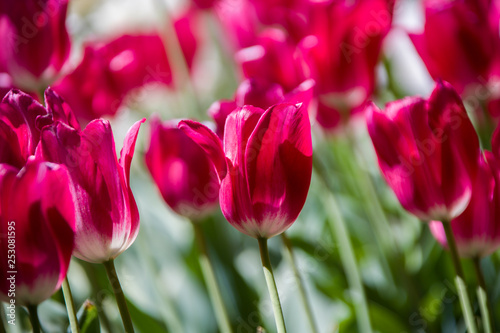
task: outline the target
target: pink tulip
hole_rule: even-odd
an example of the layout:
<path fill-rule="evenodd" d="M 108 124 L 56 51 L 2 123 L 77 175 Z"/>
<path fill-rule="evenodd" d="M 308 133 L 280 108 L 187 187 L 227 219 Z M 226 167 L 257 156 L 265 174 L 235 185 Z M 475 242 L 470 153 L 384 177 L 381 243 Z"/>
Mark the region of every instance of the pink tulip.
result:
<path fill-rule="evenodd" d="M 70 109 L 50 88 L 45 93 L 45 100 L 47 105 L 47 109 L 45 108 L 31 96 L 18 90 L 11 90 L 4 98 L 0 104 L 0 163 L 5 163 L 20 169 L 24 166 L 29 156 L 33 155 L 38 144 L 40 136 L 40 129 L 45 125 L 50 123 L 54 120 L 60 120 L 78 129 L 79 126 Z"/>
<path fill-rule="evenodd" d="M 410 34 L 411 39 L 430 74 L 435 79 L 441 79 L 450 82 L 461 94 L 470 83 L 482 83 L 487 80 L 488 72 L 495 55 L 499 52 L 500 44 L 498 14 L 498 9 L 494 1 L 483 0 L 475 1 L 460 0 L 456 1 L 427 0 L 424 2 L 425 8 L 425 28 L 422 34 Z"/>
<path fill-rule="evenodd" d="M 18 173 L 17 169 L 5 164 L 0 164 L 0 232 L 1 236 L 0 247 L 1 256 L 0 263 L 0 299 L 11 305 L 11 299 L 15 299 L 15 305 L 36 305 L 48 298 L 59 289 L 67 273 L 74 245 L 75 216 L 74 199 L 70 177 L 65 167 L 51 163 L 37 161 L 30 159 L 24 168 Z M 13 256 L 10 250 L 16 251 Z"/>
<path fill-rule="evenodd" d="M 222 181 L 219 198 L 222 211 L 227 220 L 239 231 L 256 238 L 270 238 L 285 231 L 297 218 L 305 202 L 310 182 L 312 170 L 312 152 L 311 133 L 308 115 L 302 104 L 281 103 L 270 107 L 267 111 L 251 106 L 240 107 L 230 114 L 226 121 L 223 150 L 221 148 L 221 142 L 215 134 L 201 124 L 191 121 L 182 121 L 179 126 L 183 130 L 196 142 L 212 155 L 219 174 L 224 174 L 227 161 L 227 174 Z"/>
<path fill-rule="evenodd" d="M 205 151 L 182 131 L 177 126 L 177 122 L 169 121 L 162 123 L 155 117 L 151 122 L 151 134 L 149 148 L 145 156 L 146 164 L 166 203 L 178 214 L 196 220 L 200 219 L 212 212 L 217 205 L 220 185 L 215 166 Z"/>
<path fill-rule="evenodd" d="M 83 59 L 73 72 L 54 85 L 54 90 L 64 98 L 73 107 L 76 114 L 79 118 L 88 121 L 106 115 L 114 115 L 129 92 L 136 88 L 152 83 L 169 85 L 172 81 L 170 66 L 168 62 L 163 43 L 159 35 L 153 34 L 149 35 L 124 35 L 107 43 L 86 44 Z"/>
<path fill-rule="evenodd" d="M 119 160 L 117 160 L 113 135 L 109 122 L 105 120 L 95 120 L 89 123 L 84 130 L 80 132 L 60 122 L 42 128 L 40 145 L 37 154 L 46 160 L 66 165 L 75 185 L 75 190 L 78 201 L 77 208 L 83 218 L 76 223 L 75 256 L 83 260 L 99 263 L 114 259 L 131 245 L 137 236 L 139 225 L 139 216 L 137 206 L 130 187 L 129 173 L 138 131 L 143 120 L 137 122 L 131 127 L 126 136 Z"/>
<path fill-rule="evenodd" d="M 68 0 L 48 0 L 44 1 L 30 0 L 22 0 L 20 1 L 3 1 L 0 7 L 0 38 L 2 45 L 0 52 L 0 71 L 5 72 L 12 76 L 17 87 L 40 87 L 40 80 L 52 80 L 61 69 L 69 56 L 70 42 L 65 25 Z"/>
<path fill-rule="evenodd" d="M 307 32 L 308 36 L 304 37 L 299 45 L 302 50 L 312 61 L 312 72 L 311 76 L 316 82 L 316 93 L 319 101 L 317 117 L 319 124 L 328 130 L 333 129 L 347 119 L 350 114 L 362 110 L 366 101 L 370 98 L 375 88 L 375 70 L 380 56 L 383 39 L 390 30 L 392 22 L 392 7 L 389 0 L 376 0 L 374 1 L 337 1 L 313 2 L 310 9 Z"/>
<path fill-rule="evenodd" d="M 385 179 L 405 209 L 424 220 L 450 221 L 464 211 L 471 199 L 473 180 L 477 170 L 480 151 L 478 139 L 460 98 L 453 88 L 448 83 L 438 82 L 429 99 L 425 100 L 418 97 L 410 97 L 387 104 L 385 111 L 381 111 L 374 105 L 368 107 L 366 118 L 369 132 L 377 155 L 380 168 Z"/>
<path fill-rule="evenodd" d="M 309 68 L 306 62 L 296 46 L 282 30 L 270 28 L 262 32 L 258 37 L 256 44 L 247 48 L 240 50 L 235 56 L 242 69 L 243 75 L 247 78 L 255 78 L 273 84 L 280 84 L 286 92 L 295 88 L 302 82 L 308 78 Z"/>
<path fill-rule="evenodd" d="M 499 181 L 500 165 L 499 160 L 496 160 L 492 153 L 487 151 L 485 158 L 481 157 L 477 176 L 473 183 L 472 190 L 474 194 L 469 204 L 463 213 L 451 221 L 451 226 L 456 242 L 458 251 L 460 256 L 473 258 L 486 256 L 497 250 L 500 246 L 500 185 Z M 430 225 L 431 232 L 443 247 L 447 247 L 447 242 L 445 232 L 441 222 L 437 221 L 432 221 Z"/>

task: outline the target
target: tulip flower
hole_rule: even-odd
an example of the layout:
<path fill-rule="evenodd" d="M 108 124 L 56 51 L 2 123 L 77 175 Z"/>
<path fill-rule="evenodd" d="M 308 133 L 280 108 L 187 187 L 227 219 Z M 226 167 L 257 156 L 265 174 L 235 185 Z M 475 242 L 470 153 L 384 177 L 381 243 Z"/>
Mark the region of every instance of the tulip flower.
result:
<path fill-rule="evenodd" d="M 231 225 L 243 233 L 258 239 L 264 271 L 272 301 L 278 332 L 286 332 L 285 325 L 267 248 L 267 239 L 284 232 L 297 218 L 305 202 L 310 184 L 312 169 L 312 150 L 311 133 L 308 113 L 302 104 L 280 103 L 265 110 L 252 106 L 239 107 L 228 116 L 225 124 L 223 146 L 217 135 L 200 123 L 188 120 L 180 122 L 179 127 L 210 155 L 222 181 L 219 196 L 222 212 Z"/>
<path fill-rule="evenodd" d="M 486 81 L 490 67 L 500 47 L 498 12 L 497 4 L 493 1 L 482 0 L 478 1 L 445 1 L 425 0 L 424 4 L 425 8 L 425 27 L 423 32 L 419 34 L 410 34 L 411 39 L 430 74 L 435 79 L 441 79 L 450 82 L 459 93 L 463 92 L 469 84 L 477 83 L 481 84 Z"/>
<path fill-rule="evenodd" d="M 159 118 L 154 118 L 151 122 L 150 144 L 145 156 L 146 164 L 166 203 L 178 214 L 194 220 L 198 220 L 213 211 L 218 202 L 219 190 L 219 179 L 214 165 L 207 153 L 182 131 L 177 126 L 177 121 L 168 121 L 161 124 Z"/>
<path fill-rule="evenodd" d="M 312 167 L 312 149 L 309 119 L 306 110 L 299 104 L 282 103 L 270 107 L 267 111 L 251 106 L 243 106 L 232 112 L 226 120 L 223 151 L 220 147 L 220 141 L 212 131 L 202 125 L 192 121 L 181 121 L 179 125 L 193 140 L 212 152 L 215 159 L 214 165 L 218 166 L 219 174 L 224 174 L 224 159 L 227 158 L 227 176 L 223 178 L 219 198 L 223 214 L 230 223 L 240 231 L 255 238 L 270 238 L 285 231 L 295 221 L 305 202 L 310 182 Z"/>
<path fill-rule="evenodd" d="M 275 28 L 269 28 L 261 33 L 258 37 L 257 42 L 253 45 L 237 52 L 235 56 L 242 69 L 243 75 L 247 78 L 253 78 L 281 85 L 287 93 L 296 87 L 302 82 L 308 78 L 308 65 L 297 47 L 283 31 Z"/>
<path fill-rule="evenodd" d="M 24 166 L 29 156 L 34 154 L 39 141 L 41 128 L 55 120 L 60 120 L 75 128 L 80 129 L 76 119 L 67 105 L 49 88 L 45 93 L 46 108 L 33 98 L 33 97 L 18 90 L 12 89 L 4 98 L 0 104 L 0 163 L 5 163 L 20 169 Z"/>
<path fill-rule="evenodd" d="M 74 234 L 77 217 L 75 213 L 73 189 L 71 185 L 72 181 L 65 167 L 60 165 L 40 161 L 30 158 L 25 167 L 20 171 L 13 167 L 6 164 L 0 164 L 0 232 L 2 236 L 0 244 L 1 260 L 0 299 L 9 304 L 35 306 L 48 298 L 59 289 L 67 273 L 74 245 Z"/>
<path fill-rule="evenodd" d="M 42 87 L 47 84 L 42 81 L 51 81 L 64 65 L 69 55 L 70 41 L 65 25 L 66 15 L 68 4 L 68 0 L 50 0 L 44 1 L 28 0 L 4 2 L 0 7 L 0 39 L 3 43 L 0 52 L 0 72 L 8 73 L 13 79 L 16 86 L 30 89 Z"/>
<path fill-rule="evenodd" d="M 73 71 L 53 86 L 54 90 L 64 98 L 73 108 L 78 117 L 88 121 L 108 114 L 114 115 L 129 92 L 150 83 L 169 85 L 172 81 L 171 72 L 164 46 L 160 36 L 156 34 L 148 35 L 125 35 L 106 43 L 88 43 L 85 47 L 82 61 Z"/>
<path fill-rule="evenodd" d="M 347 119 L 349 115 L 364 109 L 365 103 L 372 94 L 375 88 L 375 70 L 381 51 L 383 40 L 391 28 L 392 20 L 392 8 L 390 1 L 382 0 L 374 1 L 353 1 L 315 2 L 311 4 L 309 15 L 307 34 L 298 45 L 306 57 L 311 59 L 312 77 L 316 82 L 316 93 L 319 101 L 317 116 L 318 123 L 327 130 L 332 130 Z"/>
<path fill-rule="evenodd" d="M 428 101 L 418 97 L 410 97 L 387 104 L 385 111 L 381 111 L 374 105 L 368 106 L 367 120 L 368 130 L 378 157 L 379 166 L 385 179 L 394 192 L 404 208 L 418 217 L 426 221 L 434 220 L 449 221 L 461 214 L 467 206 L 471 198 L 473 182 L 478 166 L 480 150 L 477 136 L 458 94 L 448 83 L 438 82 Z"/>
<path fill-rule="evenodd" d="M 75 256 L 88 262 L 101 263 L 114 259 L 131 245 L 137 236 L 139 225 L 139 216 L 137 206 L 130 187 L 129 176 L 131 163 L 138 131 L 143 120 L 137 122 L 131 127 L 126 136 L 119 161 L 116 157 L 113 135 L 109 122 L 104 120 L 95 120 L 89 123 L 84 130 L 80 132 L 61 122 L 57 122 L 42 129 L 39 150 L 38 154 L 46 160 L 66 165 L 75 184 L 75 190 L 78 200 L 78 208 L 83 219 L 76 224 Z"/>
<path fill-rule="evenodd" d="M 495 159 L 492 153 L 487 151 L 484 158 L 480 158 L 478 173 L 476 178 L 473 183 L 472 189 L 474 194 L 469 204 L 463 213 L 451 221 L 452 230 L 456 241 L 458 252 L 461 257 L 476 258 L 488 256 L 500 247 L 500 185 L 499 181 L 500 165 L 499 161 Z M 430 230 L 434 236 L 442 246 L 448 247 L 444 229 L 441 223 L 437 221 L 430 222 Z"/>

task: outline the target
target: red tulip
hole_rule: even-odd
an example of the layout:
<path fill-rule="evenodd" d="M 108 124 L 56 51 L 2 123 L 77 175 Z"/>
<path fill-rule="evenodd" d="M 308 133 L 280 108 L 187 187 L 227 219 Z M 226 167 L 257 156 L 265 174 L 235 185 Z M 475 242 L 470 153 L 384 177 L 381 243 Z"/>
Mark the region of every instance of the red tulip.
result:
<path fill-rule="evenodd" d="M 139 213 L 130 186 L 129 177 L 130 167 L 139 128 L 144 119 L 137 122 L 131 127 L 126 136 L 119 160 L 117 160 L 113 135 L 109 122 L 105 120 L 95 120 L 89 123 L 84 130 L 80 132 L 60 122 L 44 127 L 42 131 L 40 144 L 37 154 L 46 160 L 66 165 L 75 185 L 75 190 L 78 201 L 77 208 L 83 218 L 76 225 L 75 251 L 74 255 L 79 258 L 91 262 L 104 262 L 115 258 L 129 247 L 136 238 L 139 227 Z"/>
<path fill-rule="evenodd" d="M 199 219 L 211 212 L 217 206 L 220 185 L 215 166 L 210 158 L 202 148 L 177 127 L 177 122 L 171 121 L 161 123 L 157 117 L 151 121 L 151 134 L 149 148 L 145 156 L 146 164 L 166 203 L 178 214 L 193 219 Z"/>
<path fill-rule="evenodd" d="M 31 0 L 22 0 L 20 1 L 3 1 L 0 7 L 0 38 L 2 45 L 0 52 L 0 71 L 5 72 L 12 76 L 15 82 L 16 86 L 34 88 L 40 86 L 40 80 L 50 80 L 58 73 L 69 56 L 70 42 L 65 25 L 68 0 L 47 0 L 43 1 Z"/>
<path fill-rule="evenodd" d="M 477 176 L 473 183 L 472 190 L 474 194 L 469 204 L 463 213 L 451 221 L 451 226 L 456 242 L 458 251 L 460 256 L 473 258 L 486 256 L 497 250 L 500 246 L 500 179 L 499 175 L 500 171 L 500 163 L 495 158 L 491 152 L 485 152 L 485 158 L 481 157 Z M 445 233 L 441 222 L 435 221 L 430 223 L 431 231 L 435 238 L 445 247 L 447 247 L 447 242 Z"/>
<path fill-rule="evenodd" d="M 464 211 L 471 198 L 473 181 L 477 170 L 480 150 L 477 136 L 458 94 L 448 83 L 439 82 L 428 100 L 417 97 L 410 97 L 387 104 L 386 111 L 381 111 L 374 105 L 368 108 L 367 119 L 368 130 L 378 157 L 379 165 L 383 175 L 405 209 L 424 220 L 450 221 Z"/>
<path fill-rule="evenodd" d="M 498 9 L 495 5 L 495 1 L 482 0 L 476 1 L 460 0 L 456 1 L 428 0 L 424 2 L 426 23 L 422 34 L 410 34 L 411 39 L 430 74 L 435 79 L 441 79 L 450 82 L 460 94 L 470 83 L 483 83 L 487 78 L 489 69 L 495 55 L 499 52 L 500 42 L 499 34 Z"/>
<path fill-rule="evenodd" d="M 255 238 L 270 238 L 285 231 L 295 221 L 305 202 L 310 182 L 312 170 L 312 149 L 310 125 L 307 112 L 300 104 L 282 103 L 270 107 L 267 111 L 251 106 L 244 106 L 231 113 L 226 121 L 223 152 L 220 148 L 220 141 L 215 134 L 202 125 L 192 121 L 182 121 L 179 126 L 195 141 L 212 154 L 220 174 L 224 174 L 225 158 L 227 162 L 227 174 L 222 181 L 219 198 L 223 214 L 232 225 L 240 231 Z"/>
<path fill-rule="evenodd" d="M 383 39 L 390 30 L 392 22 L 392 7 L 389 0 L 376 0 L 374 1 L 337 1 L 315 2 L 311 3 L 310 8 L 307 32 L 308 36 L 302 39 L 300 46 L 304 54 L 308 55 L 312 61 L 312 77 L 316 82 L 316 91 L 319 103 L 317 117 L 318 123 L 326 129 L 333 129 L 341 122 L 342 118 L 346 119 L 352 113 L 364 108 L 364 104 L 374 91 L 375 87 L 375 71 L 381 51 Z"/>
<path fill-rule="evenodd" d="M 38 144 L 40 136 L 40 129 L 45 125 L 55 120 L 60 120 L 76 128 L 80 128 L 70 109 L 52 90 L 48 89 L 45 93 L 45 97 L 47 108 L 45 108 L 31 96 L 18 90 L 11 90 L 4 98 L 0 104 L 0 163 L 5 163 L 20 169 L 24 166 L 29 156 L 33 155 Z"/>
<path fill-rule="evenodd" d="M 30 159 L 24 168 L 18 173 L 17 169 L 5 164 L 0 164 L 0 232 L 1 236 L 0 247 L 1 256 L 0 263 L 0 299 L 12 305 L 11 299 L 15 299 L 15 305 L 36 305 L 48 298 L 59 289 L 66 275 L 74 246 L 75 215 L 74 200 L 70 177 L 65 167 L 50 163 L 37 161 Z M 10 250 L 16 251 L 13 256 Z"/>

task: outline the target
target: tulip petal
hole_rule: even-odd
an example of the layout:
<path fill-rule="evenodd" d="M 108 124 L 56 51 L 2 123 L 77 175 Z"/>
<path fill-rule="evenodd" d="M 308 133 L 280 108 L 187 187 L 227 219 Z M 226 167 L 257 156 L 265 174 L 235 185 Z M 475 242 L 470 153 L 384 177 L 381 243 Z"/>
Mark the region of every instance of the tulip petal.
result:
<path fill-rule="evenodd" d="M 179 122 L 178 127 L 203 149 L 208 155 L 212 161 L 216 169 L 220 182 L 226 176 L 227 170 L 227 166 L 221 141 L 217 135 L 206 126 L 198 122 L 190 120 L 184 120 Z"/>

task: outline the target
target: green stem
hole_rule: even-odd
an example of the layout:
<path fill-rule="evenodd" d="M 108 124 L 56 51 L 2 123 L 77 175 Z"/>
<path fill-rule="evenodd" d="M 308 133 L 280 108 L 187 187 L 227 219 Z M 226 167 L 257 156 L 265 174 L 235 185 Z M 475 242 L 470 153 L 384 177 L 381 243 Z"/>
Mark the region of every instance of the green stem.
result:
<path fill-rule="evenodd" d="M 334 196 L 334 188 L 329 179 L 322 163 L 318 158 L 313 155 L 313 167 L 315 172 L 319 176 L 327 190 L 324 205 L 329 216 L 328 220 L 332 234 L 336 239 L 339 245 L 342 264 L 344 268 L 350 289 L 355 308 L 358 327 L 360 332 L 372 332 L 367 300 L 364 290 L 360 274 L 357 266 L 353 248 L 347 228 L 344 220 Z"/>
<path fill-rule="evenodd" d="M 487 295 L 487 290 L 485 281 L 480 265 L 480 257 L 474 257 L 473 260 L 475 271 L 479 286 L 477 289 L 477 293 L 483 321 L 483 325 L 486 333 L 490 333 L 494 332 L 494 322 L 492 317 L 490 314 L 492 313 Z"/>
<path fill-rule="evenodd" d="M 200 253 L 199 258 L 200 264 L 210 297 L 215 313 L 220 330 L 224 333 L 231 333 L 232 331 L 230 320 L 220 291 L 212 264 L 209 256 L 203 231 L 201 227 L 201 223 L 193 222 L 196 240 L 199 248 Z"/>
<path fill-rule="evenodd" d="M 76 315 L 75 307 L 68 279 L 68 277 L 66 277 L 63 282 L 62 284 L 62 288 L 65 301 L 69 320 L 72 333 L 78 333 L 80 332 Z"/>
<path fill-rule="evenodd" d="M 287 236 L 285 232 L 281 234 L 283 242 L 285 246 L 286 254 L 293 270 L 295 278 L 298 288 L 299 292 L 304 308 L 307 319 L 312 333 L 317 333 L 318 331 L 314 319 L 312 312 L 312 307 L 308 299 L 303 281 L 301 277 L 300 273 L 295 260 L 293 249 L 291 242 Z"/>
<path fill-rule="evenodd" d="M 0 333 L 6 333 L 5 325 L 5 321 L 4 320 L 6 317 L 6 315 L 3 304 L 0 304 Z"/>
<path fill-rule="evenodd" d="M 121 316 L 124 327 L 126 333 L 133 333 L 134 331 L 133 325 L 131 319 L 126 302 L 126 300 L 118 278 L 115 267 L 113 258 L 108 261 L 103 263 L 106 270 L 107 275 L 112 287 L 116 300 Z"/>
<path fill-rule="evenodd" d="M 39 319 L 38 316 L 37 305 L 29 305 L 27 306 L 30 318 L 31 323 L 32 325 L 33 333 L 39 333 L 41 332 Z"/>
<path fill-rule="evenodd" d="M 454 236 L 452 230 L 450 221 L 441 221 L 444 228 L 447 240 L 448 247 L 450 251 L 452 258 L 453 264 L 455 268 L 456 273 L 455 284 L 456 284 L 461 306 L 464 316 L 467 327 L 470 333 L 476 333 L 477 329 L 475 323 L 472 309 L 467 290 L 465 283 L 465 278 L 458 253 L 457 247 Z"/>
<path fill-rule="evenodd" d="M 271 263 L 270 261 L 267 243 L 267 238 L 258 238 L 259 249 L 264 273 L 273 308 L 274 315 L 278 333 L 286 333 L 285 323 L 280 301 L 278 292 L 275 281 Z"/>
<path fill-rule="evenodd" d="M 327 202 L 325 202 L 325 206 L 328 212 L 328 219 L 331 230 L 339 246 L 341 259 L 347 278 L 351 292 L 350 292 L 356 313 L 359 332 L 372 332 L 370 319 L 368 305 L 361 278 L 350 237 L 343 218 L 333 193 L 327 191 Z"/>

